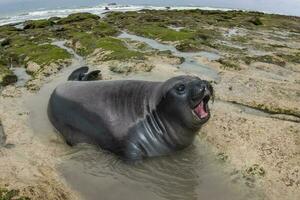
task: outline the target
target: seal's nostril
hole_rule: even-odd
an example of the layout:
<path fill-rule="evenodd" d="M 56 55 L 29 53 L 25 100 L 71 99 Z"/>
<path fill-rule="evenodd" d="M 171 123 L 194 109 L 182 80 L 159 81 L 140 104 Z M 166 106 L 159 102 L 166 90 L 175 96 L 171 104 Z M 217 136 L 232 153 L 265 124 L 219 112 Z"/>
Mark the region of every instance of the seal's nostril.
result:
<path fill-rule="evenodd" d="M 202 83 L 200 87 L 200 91 L 203 92 L 207 92 L 208 90 L 207 84 L 203 83 Z"/>
<path fill-rule="evenodd" d="M 201 85 L 199 88 L 199 92 L 204 92 L 206 90 L 205 87 L 206 86 Z"/>

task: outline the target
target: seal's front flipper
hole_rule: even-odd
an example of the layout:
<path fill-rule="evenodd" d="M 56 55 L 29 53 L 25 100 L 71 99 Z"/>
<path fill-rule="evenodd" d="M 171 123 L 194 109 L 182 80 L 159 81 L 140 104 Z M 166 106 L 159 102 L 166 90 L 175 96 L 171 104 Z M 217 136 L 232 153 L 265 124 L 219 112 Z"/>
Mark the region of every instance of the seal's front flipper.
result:
<path fill-rule="evenodd" d="M 83 66 L 85 67 L 81 67 L 73 71 L 68 78 L 69 81 L 90 81 L 102 79 L 101 78 L 100 70 L 90 71 L 92 72 L 87 73 L 89 69 L 87 66 Z"/>

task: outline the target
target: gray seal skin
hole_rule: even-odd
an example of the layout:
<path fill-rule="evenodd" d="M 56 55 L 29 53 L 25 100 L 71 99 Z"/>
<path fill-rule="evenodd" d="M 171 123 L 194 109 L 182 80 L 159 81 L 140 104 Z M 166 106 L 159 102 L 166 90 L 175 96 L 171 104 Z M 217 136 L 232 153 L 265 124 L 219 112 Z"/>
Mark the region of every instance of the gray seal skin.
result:
<path fill-rule="evenodd" d="M 50 97 L 48 108 L 48 115 L 50 120 L 54 126 L 63 136 L 69 145 L 75 145 L 79 143 L 87 143 L 96 145 L 104 149 L 114 153 L 127 160 L 136 160 L 148 157 L 166 155 L 189 146 L 193 141 L 196 134 L 204 123 L 210 118 L 210 112 L 208 106 L 208 102 L 213 94 L 213 89 L 209 82 L 201 80 L 197 77 L 189 76 L 179 76 L 170 79 L 164 82 L 157 82 L 130 80 L 102 81 L 70 81 L 57 87 Z"/>

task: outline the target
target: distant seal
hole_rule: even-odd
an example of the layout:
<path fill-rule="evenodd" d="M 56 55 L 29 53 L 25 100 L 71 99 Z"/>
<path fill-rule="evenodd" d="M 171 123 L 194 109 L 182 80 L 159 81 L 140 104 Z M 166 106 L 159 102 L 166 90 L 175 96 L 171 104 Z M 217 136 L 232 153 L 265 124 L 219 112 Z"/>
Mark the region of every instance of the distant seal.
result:
<path fill-rule="evenodd" d="M 54 126 L 63 136 L 68 144 L 73 145 L 80 143 L 87 143 L 94 144 L 114 153 L 125 159 L 134 160 L 150 157 L 165 155 L 169 154 L 175 151 L 183 149 L 191 144 L 202 125 L 207 122 L 210 117 L 210 113 L 208 103 L 213 94 L 213 89 L 209 82 L 205 81 L 193 76 L 179 76 L 170 79 L 164 82 L 156 82 L 132 80 L 98 81 L 69 81 L 57 87 L 50 97 L 48 108 L 48 115 L 50 120 Z"/>

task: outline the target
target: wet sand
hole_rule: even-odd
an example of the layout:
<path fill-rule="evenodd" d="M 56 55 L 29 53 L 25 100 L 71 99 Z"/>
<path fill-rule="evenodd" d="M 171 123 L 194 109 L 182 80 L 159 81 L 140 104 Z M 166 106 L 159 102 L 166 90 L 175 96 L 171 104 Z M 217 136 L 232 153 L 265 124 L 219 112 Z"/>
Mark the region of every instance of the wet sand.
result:
<path fill-rule="evenodd" d="M 222 71 L 210 56 L 215 54 L 200 53 L 183 55 L 179 53 L 175 56 L 186 56 L 185 62 L 175 67 L 173 58 L 165 59 L 159 56 L 149 57 L 148 61 L 156 67 L 150 72 L 139 72 L 126 75 L 113 73 L 108 69 L 110 65 L 119 62 L 105 62 L 97 63 L 94 58 L 89 58 L 85 61 L 69 49 L 74 55 L 73 64 L 43 81 L 41 89 L 35 93 L 31 93 L 23 87 L 11 86 L 4 88 L 0 97 L 0 117 L 9 148 L 0 148 L 0 168 L 0 183 L 9 183 L 9 187 L 20 188 L 22 193 L 36 199 L 102 199 L 137 199 L 141 196 L 147 199 L 296 199 L 300 196 L 299 191 L 299 135 L 300 129 L 298 117 L 284 114 L 280 116 L 247 107 L 254 93 L 250 93 L 253 85 L 262 89 L 262 93 L 257 94 L 255 98 L 261 101 L 270 101 L 269 84 L 278 84 L 289 89 L 298 87 L 290 82 L 283 83 L 263 75 L 258 71 L 246 71 L 243 76 L 237 76 L 237 72 Z M 153 159 L 132 165 L 120 162 L 116 157 L 108 153 L 87 145 L 82 145 L 72 148 L 66 145 L 61 137 L 53 128 L 47 119 L 46 110 L 49 95 L 58 84 L 65 81 L 70 72 L 85 63 L 89 64 L 93 69 L 101 69 L 103 79 L 127 79 L 164 80 L 170 77 L 182 74 L 192 74 L 208 80 L 216 81 L 215 87 L 217 100 L 212 106 L 212 117 L 207 125 L 200 131 L 199 136 L 192 147 L 168 157 Z M 298 106 L 297 97 L 281 96 L 274 103 L 289 102 L 289 106 Z M 63 42 L 55 43 L 63 48 Z M 257 77 L 265 76 L 261 80 L 257 82 Z M 239 104 L 232 103 L 238 100 L 243 103 Z M 153 44 L 153 40 L 148 40 L 149 45 Z M 176 54 L 170 47 L 166 48 Z"/>

